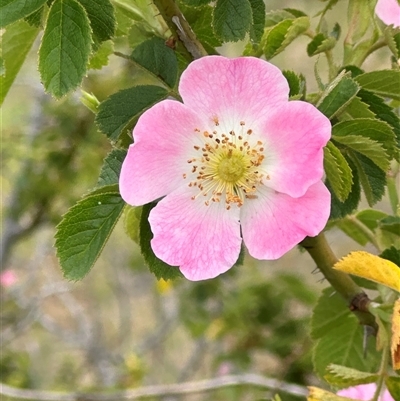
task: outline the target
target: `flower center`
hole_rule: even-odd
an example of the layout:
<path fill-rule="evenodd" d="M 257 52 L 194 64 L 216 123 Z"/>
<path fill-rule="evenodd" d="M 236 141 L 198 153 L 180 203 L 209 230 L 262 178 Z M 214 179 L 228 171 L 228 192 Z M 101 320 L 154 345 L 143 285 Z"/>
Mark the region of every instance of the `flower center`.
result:
<path fill-rule="evenodd" d="M 257 186 L 263 183 L 263 179 L 269 180 L 269 175 L 262 171 L 261 165 L 265 157 L 264 152 L 263 142 L 254 140 L 253 130 L 244 128 L 245 124 L 242 120 L 237 134 L 233 129 L 228 134 L 221 131 L 217 118 L 215 121 L 215 130 L 211 133 L 203 131 L 201 146 L 194 146 L 195 156 L 187 161 L 191 166 L 191 173 L 183 174 L 183 178 L 192 177 L 188 187 L 198 187 L 199 193 L 191 198 L 195 199 L 201 195 L 205 197 L 205 202 L 207 206 L 212 202 L 218 202 L 225 201 L 228 211 L 233 203 L 242 206 L 245 200 L 257 198 L 255 194 Z M 201 134 L 200 129 L 195 129 L 197 133 Z"/>

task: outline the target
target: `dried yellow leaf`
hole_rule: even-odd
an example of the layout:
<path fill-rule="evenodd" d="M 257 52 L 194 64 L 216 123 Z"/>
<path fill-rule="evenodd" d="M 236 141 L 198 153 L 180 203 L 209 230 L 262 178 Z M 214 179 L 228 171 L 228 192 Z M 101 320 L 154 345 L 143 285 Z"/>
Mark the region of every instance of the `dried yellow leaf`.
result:
<path fill-rule="evenodd" d="M 307 401 L 353 401 L 355 400 L 345 397 L 339 396 L 325 390 L 314 387 L 308 387 L 309 391 L 309 396 L 307 397 Z"/>
<path fill-rule="evenodd" d="M 392 331 L 391 348 L 391 352 L 393 367 L 396 370 L 400 369 L 400 298 L 395 302 L 394 307 L 392 321 Z"/>
<path fill-rule="evenodd" d="M 341 271 L 368 279 L 387 286 L 400 292 L 400 268 L 392 262 L 387 260 L 363 251 L 356 251 L 343 258 L 334 265 L 334 268 Z"/>

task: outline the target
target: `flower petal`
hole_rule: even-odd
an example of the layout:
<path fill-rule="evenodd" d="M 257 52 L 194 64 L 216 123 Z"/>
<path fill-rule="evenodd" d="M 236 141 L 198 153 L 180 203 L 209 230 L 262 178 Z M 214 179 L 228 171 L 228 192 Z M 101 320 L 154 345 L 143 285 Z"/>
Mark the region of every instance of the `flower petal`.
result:
<path fill-rule="evenodd" d="M 195 142 L 197 133 L 193 130 L 200 128 L 201 123 L 195 113 L 178 101 L 166 100 L 157 104 L 143 114 L 138 121 L 133 132 L 135 143 L 129 147 L 128 154 L 123 163 L 121 171 L 119 184 L 122 198 L 129 204 L 136 206 L 148 203 L 163 196 L 179 187 L 186 184 L 182 176 L 188 169 L 187 160 L 192 152 L 192 146 Z"/>
<path fill-rule="evenodd" d="M 156 256 L 172 266 L 178 266 L 188 280 L 201 280 L 213 278 L 226 271 L 234 265 L 239 255 L 242 240 L 240 236 L 239 211 L 238 207 L 233 207 L 227 212 L 224 203 L 213 203 L 208 206 L 204 206 L 204 200 L 200 197 L 192 201 L 193 190 L 184 187 L 170 194 L 160 201 L 156 207 L 150 212 L 149 220 L 154 237 L 151 243 L 152 248 Z"/>
<path fill-rule="evenodd" d="M 400 27 L 400 6 L 397 0 L 378 0 L 375 10 L 375 12 L 379 18 L 387 25 L 394 25 L 394 27 Z"/>
<path fill-rule="evenodd" d="M 252 57 L 243 57 L 232 59 L 219 56 L 209 56 L 193 61 L 183 73 L 180 80 L 179 91 L 185 104 L 200 114 L 207 122 L 212 123 L 212 117 L 223 118 L 227 131 L 236 127 L 240 120 L 246 121 L 246 126 L 255 129 L 254 125 L 262 116 L 267 114 L 272 109 L 279 107 L 279 104 L 288 100 L 289 88 L 286 80 L 279 69 L 266 61 Z"/>
<path fill-rule="evenodd" d="M 279 193 L 267 188 L 263 187 L 258 199 L 249 199 L 241 208 L 241 222 L 243 239 L 251 255 L 258 259 L 277 259 L 290 250 L 307 236 L 314 236 L 321 232 L 325 226 L 330 214 L 330 193 L 321 181 L 310 187 L 303 197 L 293 198 L 285 194 Z"/>
<path fill-rule="evenodd" d="M 263 166 L 270 179 L 263 183 L 279 192 L 295 197 L 302 196 L 311 185 L 321 180 L 323 173 L 323 149 L 331 135 L 331 125 L 329 120 L 311 104 L 300 101 L 292 101 L 280 106 L 279 111 L 272 114 L 264 121 L 260 134 L 263 138 L 265 143 L 265 158 Z"/>

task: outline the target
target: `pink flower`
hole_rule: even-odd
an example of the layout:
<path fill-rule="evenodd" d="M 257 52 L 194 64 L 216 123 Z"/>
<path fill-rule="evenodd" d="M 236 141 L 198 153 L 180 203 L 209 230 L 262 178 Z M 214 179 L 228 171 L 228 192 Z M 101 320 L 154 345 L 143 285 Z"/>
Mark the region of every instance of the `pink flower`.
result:
<path fill-rule="evenodd" d="M 17 277 L 14 271 L 10 270 L 4 270 L 0 275 L 0 285 L 2 285 L 4 287 L 9 287 L 13 285 L 17 280 Z"/>
<path fill-rule="evenodd" d="M 337 394 L 338 395 L 355 399 L 356 400 L 369 400 L 373 397 L 376 390 L 376 385 L 375 383 L 360 385 L 352 387 L 338 391 Z M 386 389 L 381 395 L 378 401 L 394 401 L 389 392 Z"/>
<path fill-rule="evenodd" d="M 130 205 L 141 205 L 164 197 L 150 213 L 149 220 L 153 234 L 151 246 L 158 258 L 173 266 L 179 266 L 183 274 L 192 281 L 212 278 L 228 270 L 237 260 L 243 239 L 251 256 L 260 259 L 278 259 L 307 236 L 315 236 L 325 227 L 330 211 L 330 193 L 321 181 L 323 174 L 323 147 L 330 138 L 331 126 L 329 120 L 308 102 L 288 101 L 289 88 L 286 80 L 278 68 L 265 61 L 250 57 L 231 59 L 218 56 L 208 56 L 192 62 L 182 74 L 179 89 L 183 102 L 164 100 L 146 111 L 140 118 L 133 132 L 135 143 L 130 147 L 120 175 L 120 189 L 123 199 Z"/>
<path fill-rule="evenodd" d="M 380 19 L 387 25 L 393 25 L 396 27 L 400 27 L 400 6 L 397 0 L 378 0 L 375 10 L 375 12 Z"/>

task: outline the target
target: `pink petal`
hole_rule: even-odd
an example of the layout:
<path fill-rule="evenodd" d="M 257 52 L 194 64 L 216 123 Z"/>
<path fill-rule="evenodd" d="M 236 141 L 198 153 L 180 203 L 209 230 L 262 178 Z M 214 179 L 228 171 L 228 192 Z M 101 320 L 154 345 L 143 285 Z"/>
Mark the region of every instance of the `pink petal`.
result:
<path fill-rule="evenodd" d="M 266 157 L 263 164 L 265 171 L 269 176 L 269 180 L 264 184 L 280 192 L 285 193 L 293 197 L 303 196 L 309 186 L 321 180 L 323 173 L 323 149 L 331 135 L 331 125 L 329 120 L 311 104 L 299 101 L 292 101 L 280 106 L 279 110 L 271 115 L 265 120 L 260 133 L 265 139 L 265 153 Z"/>
<path fill-rule="evenodd" d="M 363 400 L 367 401 L 371 399 L 374 395 L 376 390 L 376 383 L 371 383 L 367 384 L 359 385 L 349 388 L 340 390 L 336 394 L 345 397 L 353 398 L 355 400 Z M 378 401 L 394 401 L 394 400 L 388 391 L 389 390 L 385 390 L 381 395 Z"/>
<path fill-rule="evenodd" d="M 257 199 L 250 199 L 241 207 L 241 222 L 243 239 L 251 255 L 258 259 L 277 259 L 290 250 L 307 236 L 314 236 L 321 232 L 325 226 L 330 214 L 330 193 L 324 184 L 320 181 L 310 187 L 302 197 L 294 198 L 282 193 L 278 193 L 266 187 L 261 188 Z"/>
<path fill-rule="evenodd" d="M 138 120 L 133 132 L 135 143 L 129 147 L 128 154 L 122 165 L 119 184 L 122 198 L 129 204 L 136 206 L 148 203 L 169 193 L 185 183 L 183 175 L 188 169 L 187 159 L 192 151 L 192 146 L 197 134 L 194 130 L 201 127 L 201 123 L 195 113 L 178 101 L 166 100 L 157 104 L 145 112 Z"/>
<path fill-rule="evenodd" d="M 150 213 L 149 220 L 154 237 L 151 243 L 153 251 L 160 259 L 173 266 L 178 266 L 188 280 L 201 280 L 213 278 L 226 271 L 236 262 L 239 254 L 242 240 L 240 236 L 239 211 L 236 206 L 227 211 L 223 202 L 219 203 L 212 203 L 208 206 L 205 206 L 203 197 L 199 197 L 195 200 L 190 199 L 194 192 L 187 187 L 183 188 L 168 195 L 163 199 L 159 203 Z"/>
<path fill-rule="evenodd" d="M 400 6 L 397 0 L 378 0 L 375 10 L 375 12 L 380 19 L 387 25 L 393 25 L 396 27 L 400 27 Z"/>
<path fill-rule="evenodd" d="M 279 69 L 273 65 L 261 59 L 250 57 L 231 59 L 219 56 L 209 56 L 193 61 L 183 73 L 180 80 L 179 91 L 185 104 L 197 112 L 208 122 L 212 123 L 212 117 L 223 118 L 228 132 L 242 120 L 246 122 L 246 126 L 253 129 L 260 117 L 267 114 L 272 109 L 279 107 L 280 103 L 286 102 L 288 98 L 289 88 L 286 80 Z"/>

